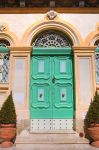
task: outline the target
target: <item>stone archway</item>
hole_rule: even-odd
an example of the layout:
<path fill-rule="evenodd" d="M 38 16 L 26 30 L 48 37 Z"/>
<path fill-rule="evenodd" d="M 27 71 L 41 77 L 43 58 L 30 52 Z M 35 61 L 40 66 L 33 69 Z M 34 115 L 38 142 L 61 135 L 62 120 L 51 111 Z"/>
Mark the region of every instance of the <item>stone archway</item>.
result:
<path fill-rule="evenodd" d="M 53 29 L 54 30 L 60 31 L 67 35 L 71 40 L 74 46 L 79 46 L 83 45 L 83 41 L 81 36 L 77 29 L 69 23 L 65 22 L 64 24 L 62 20 L 54 20 L 52 21 L 44 20 L 40 22 L 37 22 L 37 23 L 30 26 L 24 34 L 22 40 L 22 45 L 26 46 L 30 46 L 31 44 L 32 39 L 36 37 L 35 36 L 44 31 L 47 30 Z"/>

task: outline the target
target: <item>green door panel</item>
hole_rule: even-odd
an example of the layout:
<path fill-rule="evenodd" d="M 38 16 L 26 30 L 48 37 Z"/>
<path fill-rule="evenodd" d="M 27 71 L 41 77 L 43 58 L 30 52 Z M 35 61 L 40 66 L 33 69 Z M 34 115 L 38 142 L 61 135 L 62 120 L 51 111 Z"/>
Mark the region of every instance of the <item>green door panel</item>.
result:
<path fill-rule="evenodd" d="M 71 57 L 69 56 L 65 57 L 67 56 L 61 56 L 59 57 L 54 57 L 54 61 L 53 59 L 54 63 L 54 76 L 57 78 L 61 79 L 62 78 L 66 78 L 64 79 L 70 78 L 68 79 L 72 78 L 72 64 Z"/>
<path fill-rule="evenodd" d="M 72 61 L 72 57 L 69 53 L 69 55 L 61 56 L 42 56 L 32 56 L 31 61 L 30 88 L 30 115 L 31 119 L 50 119 L 73 119 L 74 107 L 73 98 L 74 100 L 73 93 L 73 70 Z"/>
<path fill-rule="evenodd" d="M 68 118 L 70 119 L 71 118 L 72 120 L 73 116 L 73 96 L 72 91 L 73 93 L 72 89 L 72 85 L 69 83 L 63 84 L 65 83 L 57 83 L 56 85 L 55 83 L 54 90 L 54 94 L 55 94 L 53 102 L 53 118 L 61 118 L 63 119 Z"/>
<path fill-rule="evenodd" d="M 54 90 L 53 94 L 54 92 L 53 105 L 53 118 L 63 118 L 61 119 L 69 118 L 73 118 L 73 77 L 72 64 L 72 60 L 71 56 L 60 56 L 58 57 L 54 57 L 53 60 L 53 64 L 54 68 L 53 72 L 55 83 L 53 85 Z"/>
<path fill-rule="evenodd" d="M 40 57 L 41 56 L 37 57 L 34 56 L 31 61 L 32 61 L 31 64 L 31 72 L 32 78 L 37 79 L 48 79 L 50 76 L 50 57 L 42 57 L 44 56 Z"/>

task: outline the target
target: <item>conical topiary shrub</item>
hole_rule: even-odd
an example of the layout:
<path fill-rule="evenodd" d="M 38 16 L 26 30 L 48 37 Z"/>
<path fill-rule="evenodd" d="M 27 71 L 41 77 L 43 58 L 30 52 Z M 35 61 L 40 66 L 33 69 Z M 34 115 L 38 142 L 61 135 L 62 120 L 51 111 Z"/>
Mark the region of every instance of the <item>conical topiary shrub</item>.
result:
<path fill-rule="evenodd" d="M 16 113 L 14 104 L 12 95 L 12 91 L 2 106 L 0 112 L 0 124 L 14 124 L 16 127 Z"/>
<path fill-rule="evenodd" d="M 85 125 L 85 137 L 89 139 L 92 146 L 99 148 L 99 96 L 98 92 L 96 92 L 94 98 L 89 107 L 87 114 L 85 118 L 85 123 L 84 121 Z"/>
<path fill-rule="evenodd" d="M 15 139 L 16 135 L 16 113 L 14 104 L 12 95 L 12 91 L 9 96 L 8 96 L 6 100 L 2 106 L 2 107 L 0 111 L 0 137 L 2 140 L 1 147 L 4 148 L 8 148 L 12 146 L 13 146 L 13 139 Z"/>
<path fill-rule="evenodd" d="M 98 92 L 96 92 L 94 97 L 93 102 L 92 100 L 90 105 L 85 119 L 87 123 L 87 124 L 89 128 L 91 124 L 96 125 L 94 124 L 99 124 L 99 96 Z"/>

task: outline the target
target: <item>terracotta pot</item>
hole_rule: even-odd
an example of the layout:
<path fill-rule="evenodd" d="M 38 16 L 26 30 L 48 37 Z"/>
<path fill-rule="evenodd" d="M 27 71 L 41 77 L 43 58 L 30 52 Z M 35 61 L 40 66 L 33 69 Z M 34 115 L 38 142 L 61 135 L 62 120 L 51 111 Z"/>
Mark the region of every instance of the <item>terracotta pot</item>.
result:
<path fill-rule="evenodd" d="M 90 127 L 99 127 L 99 124 L 92 123 L 91 125 L 90 123 Z"/>
<path fill-rule="evenodd" d="M 6 141 L 1 144 L 1 148 L 8 148 L 14 145 L 13 144 L 13 143 L 9 141 Z"/>
<path fill-rule="evenodd" d="M 4 147 L 2 148 L 6 147 L 5 148 L 8 147 L 12 146 L 14 144 L 10 141 L 15 137 L 16 133 L 16 128 L 12 127 L 8 127 L 10 126 L 9 124 L 7 128 L 7 124 L 6 126 L 4 125 L 2 126 L 1 124 L 0 133 L 0 138 L 1 138 L 3 142 L 2 141 L 1 147 Z M 5 127 L 4 128 L 4 126 L 5 126 Z"/>
<path fill-rule="evenodd" d="M 90 137 L 95 141 L 90 144 L 94 146 L 94 147 L 98 147 L 99 149 L 99 127 L 90 127 L 92 128 L 88 128 L 88 132 L 90 136 Z"/>
<path fill-rule="evenodd" d="M 1 124 L 0 127 L 3 128 L 11 128 L 9 127 L 14 128 L 15 126 L 15 124 Z"/>

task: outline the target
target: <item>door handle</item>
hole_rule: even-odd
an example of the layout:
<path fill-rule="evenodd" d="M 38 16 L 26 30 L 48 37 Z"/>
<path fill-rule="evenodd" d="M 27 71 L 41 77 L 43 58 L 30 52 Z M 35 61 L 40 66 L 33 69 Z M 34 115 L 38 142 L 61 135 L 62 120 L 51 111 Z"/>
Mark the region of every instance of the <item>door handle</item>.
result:
<path fill-rule="evenodd" d="M 52 78 L 52 83 L 55 83 L 55 77 Z"/>

